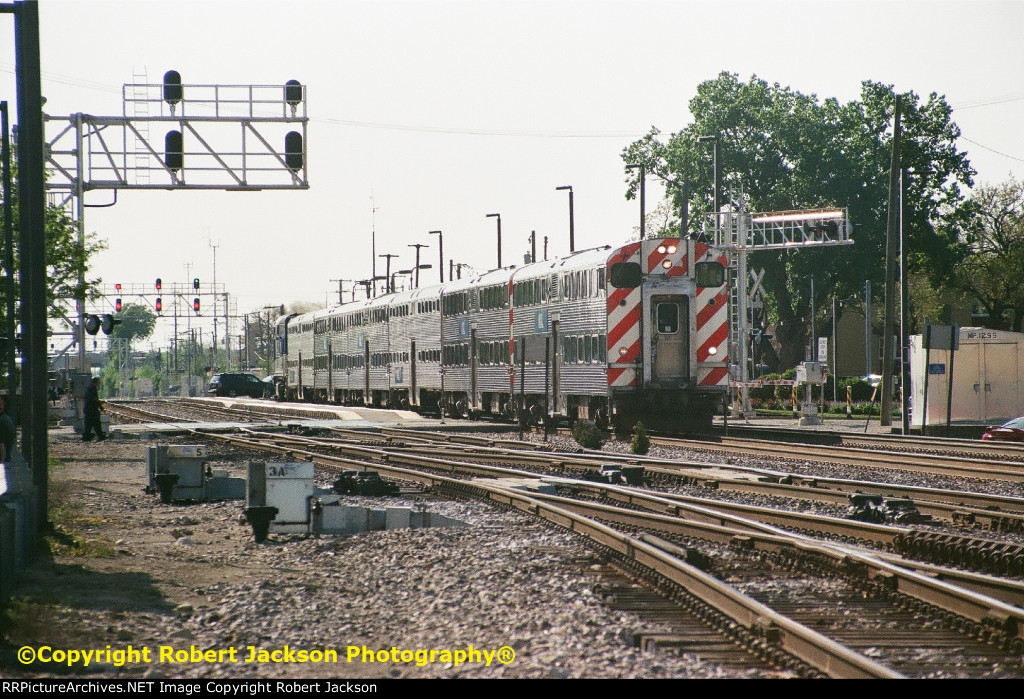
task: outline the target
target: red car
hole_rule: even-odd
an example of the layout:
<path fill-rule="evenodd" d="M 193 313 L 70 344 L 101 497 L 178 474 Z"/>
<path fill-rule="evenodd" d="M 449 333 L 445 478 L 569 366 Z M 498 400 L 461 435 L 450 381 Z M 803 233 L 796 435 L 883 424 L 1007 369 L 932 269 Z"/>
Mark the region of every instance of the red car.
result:
<path fill-rule="evenodd" d="M 991 426 L 987 427 L 986 431 L 982 436 L 982 440 L 994 440 L 1005 441 L 1024 442 L 1024 417 L 1019 417 L 999 426 Z"/>

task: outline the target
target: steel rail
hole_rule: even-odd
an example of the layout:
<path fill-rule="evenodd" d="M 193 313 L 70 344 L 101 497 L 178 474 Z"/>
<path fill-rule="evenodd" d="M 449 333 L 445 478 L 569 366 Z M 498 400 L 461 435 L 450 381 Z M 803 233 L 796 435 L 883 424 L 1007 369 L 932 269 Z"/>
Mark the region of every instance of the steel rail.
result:
<path fill-rule="evenodd" d="M 805 443 L 874 448 L 884 446 L 899 449 L 917 450 L 923 453 L 943 453 L 963 456 L 970 455 L 986 459 L 1008 457 L 1014 460 L 1024 460 L 1024 444 L 1003 441 L 892 434 L 864 434 L 853 432 L 827 431 L 812 431 L 782 427 L 759 427 L 752 425 L 730 425 L 729 430 L 733 437 L 780 442 Z"/>
<path fill-rule="evenodd" d="M 719 442 L 709 442 L 659 437 L 651 437 L 652 444 L 699 451 L 722 452 L 764 457 L 771 456 L 778 458 L 807 460 L 935 475 L 962 476 L 1018 482 L 1024 481 L 1024 463 L 934 455 L 926 456 L 888 451 L 879 451 L 838 446 L 819 448 L 801 445 L 799 452 L 795 452 L 793 444 L 779 443 L 775 444 L 756 440 L 739 440 L 724 438 Z"/>
<path fill-rule="evenodd" d="M 639 517 L 669 525 L 671 533 L 694 532 L 699 525 L 705 533 L 720 528 L 710 539 L 723 543 L 733 543 L 740 534 L 748 543 L 756 535 L 769 535 L 777 548 L 779 541 L 799 542 L 816 550 L 833 549 L 867 567 L 870 579 L 879 578 L 893 591 L 903 593 L 979 624 L 994 628 L 1020 640 L 1024 631 L 1024 609 L 1016 608 L 998 599 L 957 587 L 936 577 L 936 567 L 929 567 L 924 574 L 911 569 L 916 563 L 905 561 L 897 565 L 891 557 L 885 559 L 831 542 L 823 542 L 775 527 L 771 522 L 787 519 L 774 517 L 772 511 L 748 506 L 724 508 L 753 510 L 767 521 L 755 520 L 715 508 L 723 504 L 719 501 L 691 502 L 698 499 L 665 495 L 657 496 L 625 486 L 601 485 L 567 479 L 551 478 L 551 482 L 591 489 L 609 499 L 617 500 L 636 507 L 659 509 L 667 514 L 645 513 L 594 503 L 583 503 L 556 496 L 533 493 L 529 497 L 541 500 L 556 498 L 579 507 L 597 507 L 607 516 L 628 524 Z M 291 457 L 302 456 L 326 466 L 340 464 L 357 468 L 374 468 L 398 478 L 410 479 L 428 486 L 451 482 L 451 478 L 411 470 L 402 466 L 426 466 L 451 473 L 488 474 L 490 484 L 473 481 L 475 487 L 509 490 L 495 475 L 536 479 L 537 474 L 427 457 L 388 453 L 384 450 L 365 449 L 387 459 L 384 463 L 368 463 L 284 446 L 260 444 L 262 448 L 276 449 Z M 852 525 L 862 535 L 875 535 L 876 540 L 890 540 L 899 533 L 877 525 L 834 519 L 834 525 Z M 209 435 L 219 439 L 246 445 L 246 439 L 223 435 Z M 792 512 L 800 522 L 813 521 L 813 516 Z M 947 578 L 957 577 L 957 571 L 940 569 Z M 983 576 L 972 576 L 975 585 L 981 584 Z M 996 583 L 989 582 L 989 589 L 996 589 Z"/>
<path fill-rule="evenodd" d="M 826 675 L 841 678 L 899 678 L 900 674 L 772 610 L 670 554 L 601 523 L 558 506 L 540 501 L 533 492 L 528 495 L 494 483 L 468 482 L 441 475 L 429 474 L 387 464 L 372 464 L 376 468 L 393 476 L 431 486 L 441 486 L 461 491 L 474 490 L 486 499 L 521 510 L 582 535 L 657 574 L 719 610 L 734 622 Z M 306 456 L 317 462 L 327 461 L 366 468 L 366 464 L 343 458 L 307 452 Z M 448 464 L 453 471 L 478 468 L 471 464 Z M 239 438 L 227 435 L 210 435 L 218 439 L 235 442 L 245 442 Z M 298 454 L 287 447 L 279 447 L 293 457 Z M 444 460 L 431 459 L 433 468 Z M 516 475 L 535 476 L 524 472 Z"/>
<path fill-rule="evenodd" d="M 771 494 L 790 498 L 842 504 L 848 502 L 850 493 L 875 493 L 889 497 L 905 497 L 913 499 L 919 510 L 932 516 L 965 523 L 987 523 L 989 529 L 1014 530 L 1024 528 L 1024 498 L 867 481 L 796 475 L 783 472 L 723 464 L 696 463 L 595 452 L 560 456 L 554 460 L 557 468 L 596 468 L 597 462 L 642 465 L 650 472 L 676 476 L 717 489 L 762 494 Z M 513 456 L 515 450 L 500 452 L 485 451 L 501 440 L 453 435 L 446 443 L 489 444 L 480 448 L 479 455 L 494 454 L 493 460 L 516 463 L 526 462 L 544 463 L 544 457 Z M 733 471 L 750 476 L 731 478 L 723 475 L 720 471 Z M 427 435 L 420 434 L 413 437 L 423 441 Z M 833 486 L 834 490 L 823 488 L 823 484 Z M 403 436 L 410 431 L 402 430 Z M 418 447 L 409 447 L 410 452 Z"/>

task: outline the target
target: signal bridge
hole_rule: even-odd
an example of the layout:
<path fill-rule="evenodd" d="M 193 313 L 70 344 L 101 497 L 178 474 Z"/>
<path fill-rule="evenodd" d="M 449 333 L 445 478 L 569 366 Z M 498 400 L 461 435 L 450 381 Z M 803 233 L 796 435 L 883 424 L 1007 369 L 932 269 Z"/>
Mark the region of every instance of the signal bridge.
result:
<path fill-rule="evenodd" d="M 748 362 L 752 329 L 752 312 L 760 303 L 762 269 L 760 273 L 748 272 L 746 257 L 748 252 L 823 247 L 854 244 L 851 235 L 854 228 L 845 208 L 814 209 L 750 214 L 744 211 L 741 201 L 738 211 L 725 211 L 709 214 L 704 223 L 704 237 L 714 241 L 715 246 L 728 251 L 730 263 L 729 267 L 733 282 L 730 286 L 730 357 L 736 358 L 737 364 L 732 366 L 731 381 L 734 386 L 749 385 L 751 371 Z M 742 393 L 742 410 L 744 414 L 752 414 L 748 392 Z M 749 281 L 754 281 L 753 293 L 748 292 Z"/>
<path fill-rule="evenodd" d="M 114 204 L 120 189 L 134 189 L 259 191 L 265 189 L 308 190 L 306 146 L 308 123 L 305 86 L 295 79 L 276 85 L 183 84 L 178 71 L 166 71 L 162 83 L 153 84 L 136 74 L 136 81 L 123 86 L 121 116 L 99 116 L 77 113 L 66 116 L 44 115 L 44 122 L 62 125 L 56 134 L 43 143 L 48 178 L 44 184 L 53 205 L 68 208 L 77 225 L 79 245 L 85 245 L 85 192 L 93 190 L 114 190 Z M 68 323 L 76 333 L 80 371 L 88 370 L 85 352 L 85 298 L 78 298 L 78 323 Z M 191 305 L 198 316 L 201 306 L 197 295 Z M 162 302 L 158 295 L 155 306 L 160 314 Z M 84 270 L 79 276 L 79 286 L 84 288 Z"/>

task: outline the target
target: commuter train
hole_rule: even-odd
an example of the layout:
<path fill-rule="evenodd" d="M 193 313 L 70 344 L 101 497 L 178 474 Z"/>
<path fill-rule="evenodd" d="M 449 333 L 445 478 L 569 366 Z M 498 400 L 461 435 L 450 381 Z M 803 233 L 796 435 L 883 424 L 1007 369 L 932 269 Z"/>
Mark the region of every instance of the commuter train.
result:
<path fill-rule="evenodd" d="M 360 300 L 307 314 L 281 316 L 275 327 L 275 376 L 278 399 L 423 410 L 458 417 L 499 416 L 531 422 L 585 419 L 626 431 L 639 419 L 652 428 L 706 428 L 725 397 L 729 380 L 727 264 L 726 253 L 696 240 L 660 238 L 576 252 L 568 257 L 493 270 L 476 276 Z"/>

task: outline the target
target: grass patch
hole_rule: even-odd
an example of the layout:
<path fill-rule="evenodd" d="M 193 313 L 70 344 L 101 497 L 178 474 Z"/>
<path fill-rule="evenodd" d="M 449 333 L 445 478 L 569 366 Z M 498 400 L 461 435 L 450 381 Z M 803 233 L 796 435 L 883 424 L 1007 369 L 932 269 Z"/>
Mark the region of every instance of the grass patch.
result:
<path fill-rule="evenodd" d="M 117 555 L 113 542 L 99 537 L 90 537 L 86 529 L 105 523 L 106 519 L 86 510 L 82 504 L 74 500 L 68 483 L 50 480 L 49 487 L 50 520 L 53 525 L 53 530 L 43 536 L 43 545 L 51 555 L 66 555 L 96 558 L 112 558 Z M 64 463 L 51 457 L 48 462 L 51 471 L 63 468 Z"/>

